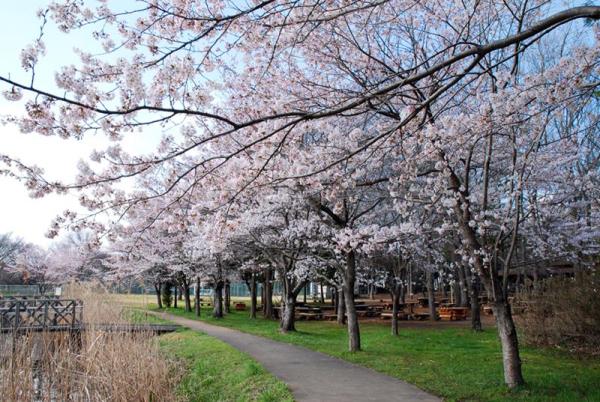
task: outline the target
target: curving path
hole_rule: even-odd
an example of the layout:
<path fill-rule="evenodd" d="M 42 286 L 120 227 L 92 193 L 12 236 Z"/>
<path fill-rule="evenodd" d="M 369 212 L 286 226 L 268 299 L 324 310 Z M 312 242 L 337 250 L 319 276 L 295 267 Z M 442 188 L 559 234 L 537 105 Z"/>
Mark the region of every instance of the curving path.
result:
<path fill-rule="evenodd" d="M 197 330 L 217 338 L 250 355 L 268 370 L 287 384 L 297 401 L 326 402 L 399 401 L 406 402 L 417 401 L 438 402 L 442 400 L 427 393 L 408 383 L 360 366 L 317 352 L 301 347 L 268 339 L 227 328 L 216 326 L 200 321 L 188 319 L 165 313 L 155 313 L 160 317 L 192 329 Z"/>

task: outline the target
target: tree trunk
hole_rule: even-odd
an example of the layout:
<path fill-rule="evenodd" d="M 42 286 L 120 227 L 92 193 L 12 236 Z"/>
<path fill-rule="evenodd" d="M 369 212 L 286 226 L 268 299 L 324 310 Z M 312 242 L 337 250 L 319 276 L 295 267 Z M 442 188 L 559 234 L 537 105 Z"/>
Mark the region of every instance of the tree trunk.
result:
<path fill-rule="evenodd" d="M 454 282 L 450 284 L 450 302 L 453 303 L 458 306 L 462 305 L 462 295 L 460 291 L 460 286 L 459 281 L 454 281 Z"/>
<path fill-rule="evenodd" d="M 510 308 L 503 292 L 502 285 L 494 265 L 486 265 L 482 258 L 482 247 L 474 228 L 470 226 L 471 216 L 468 194 L 459 191 L 459 202 L 454 207 L 458 218 L 462 241 L 473 260 L 474 267 L 482 280 L 488 294 L 493 300 L 493 312 L 495 316 L 502 348 L 505 383 L 512 388 L 524 383 L 521 370 L 521 363 L 518 348 L 518 340 Z M 449 187 L 459 189 L 460 181 L 457 176 L 452 173 L 449 179 Z"/>
<path fill-rule="evenodd" d="M 272 319 L 273 317 L 272 290 L 272 281 L 271 283 L 272 270 L 267 268 L 265 276 L 265 284 L 264 289 L 265 299 L 263 304 L 264 310 L 264 317 L 268 319 Z"/>
<path fill-rule="evenodd" d="M 433 274 L 429 271 L 427 269 L 426 274 L 427 288 L 428 300 L 430 319 L 434 321 L 438 319 L 437 318 L 435 303 L 434 287 Z"/>
<path fill-rule="evenodd" d="M 323 283 L 320 283 L 320 303 L 323 304 L 325 303 L 325 299 L 324 292 Z"/>
<path fill-rule="evenodd" d="M 154 285 L 155 290 L 157 298 L 157 304 L 159 309 L 162 309 L 163 307 L 162 301 L 161 298 L 162 297 L 161 290 L 161 286 L 162 286 L 161 282 L 155 282 Z"/>
<path fill-rule="evenodd" d="M 230 284 L 229 280 L 226 280 L 225 283 L 224 287 L 225 293 L 225 301 L 224 312 L 227 314 L 231 313 L 230 312 L 230 305 L 231 301 L 230 290 Z"/>
<path fill-rule="evenodd" d="M 479 293 L 479 289 L 480 285 L 478 277 L 476 274 L 473 274 L 470 287 L 471 293 L 470 297 L 471 301 L 471 326 L 472 330 L 477 332 L 482 331 L 481 316 L 480 312 Z"/>
<path fill-rule="evenodd" d="M 179 301 L 182 301 L 183 299 L 183 291 L 182 287 L 179 287 L 178 290 L 179 291 L 178 295 Z"/>
<path fill-rule="evenodd" d="M 493 312 L 495 317 L 502 348 L 503 362 L 505 383 L 511 388 L 524 384 L 521 367 L 521 361 L 519 353 L 517 333 L 512 317 L 510 305 L 506 302 L 494 302 L 493 307 Z"/>
<path fill-rule="evenodd" d="M 398 327 L 398 321 L 399 307 L 399 301 L 400 297 L 399 292 L 400 285 L 395 285 L 392 291 L 392 321 L 391 326 L 392 335 L 396 336 L 399 334 Z"/>
<path fill-rule="evenodd" d="M 465 268 L 463 265 L 457 265 L 457 272 L 459 280 L 458 282 L 459 286 L 460 298 L 460 303 L 456 305 L 462 307 L 467 307 L 469 303 L 469 295 L 468 297 L 469 287 L 466 279 Z"/>
<path fill-rule="evenodd" d="M 413 294 L 413 290 L 412 271 L 412 263 L 409 263 L 408 266 L 408 286 L 409 298 L 412 298 Z"/>
<path fill-rule="evenodd" d="M 185 306 L 185 312 L 191 312 L 192 310 L 191 305 L 190 292 L 190 288 L 189 279 L 184 280 L 183 289 L 183 294 Z"/>
<path fill-rule="evenodd" d="M 347 315 L 348 343 L 350 352 L 358 351 L 361 349 L 360 342 L 360 336 L 359 325 L 354 300 L 354 291 L 356 268 L 355 256 L 354 251 L 350 251 L 346 256 L 346 270 L 344 278 L 344 292 Z"/>
<path fill-rule="evenodd" d="M 250 317 L 250 318 L 255 319 L 256 317 L 257 295 L 256 273 L 252 273 L 250 290 L 251 296 Z"/>
<path fill-rule="evenodd" d="M 306 304 L 307 302 L 307 287 L 306 285 L 303 289 L 303 303 Z"/>
<path fill-rule="evenodd" d="M 286 293 L 285 297 L 284 306 L 282 312 L 280 324 L 280 332 L 286 333 L 290 331 L 296 331 L 295 326 L 295 312 L 296 296 L 291 290 Z"/>
<path fill-rule="evenodd" d="M 198 277 L 196 278 L 195 295 L 195 315 L 198 317 L 202 316 L 201 315 L 201 310 L 200 289 L 200 278 Z"/>
<path fill-rule="evenodd" d="M 261 309 L 264 317 L 265 314 L 266 308 L 266 299 L 265 295 L 266 287 L 266 281 L 264 281 L 262 286 L 261 287 L 260 299 L 261 303 Z"/>
<path fill-rule="evenodd" d="M 223 281 L 218 281 L 215 285 L 214 291 L 213 312 L 213 317 L 218 318 L 223 318 L 223 294 L 222 294 L 224 283 L 223 285 Z"/>
<path fill-rule="evenodd" d="M 346 321 L 345 316 L 345 308 L 344 293 L 343 288 L 339 288 L 341 289 L 336 289 L 336 307 L 337 319 L 337 323 L 341 325 L 344 325 Z"/>
<path fill-rule="evenodd" d="M 176 285 L 174 286 L 173 287 L 174 293 L 173 302 L 173 306 L 176 310 L 178 307 L 178 286 Z"/>

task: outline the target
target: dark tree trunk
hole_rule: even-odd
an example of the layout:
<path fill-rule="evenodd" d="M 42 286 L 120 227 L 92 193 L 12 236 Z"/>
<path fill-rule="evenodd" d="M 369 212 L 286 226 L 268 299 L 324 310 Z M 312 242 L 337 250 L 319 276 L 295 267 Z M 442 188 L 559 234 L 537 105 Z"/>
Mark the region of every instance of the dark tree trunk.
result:
<path fill-rule="evenodd" d="M 303 289 L 303 303 L 306 304 L 307 302 L 307 287 L 306 285 Z"/>
<path fill-rule="evenodd" d="M 506 302 L 494 302 L 493 307 L 493 312 L 495 317 L 502 348 L 504 375 L 505 383 L 511 388 L 524 384 L 521 367 L 521 361 L 519 351 L 517 334 L 511 312 L 510 305 Z"/>
<path fill-rule="evenodd" d="M 337 299 L 338 301 L 337 294 L 337 289 L 336 287 L 332 287 L 331 290 L 331 304 L 335 309 L 337 312 Z"/>
<path fill-rule="evenodd" d="M 323 283 L 320 283 L 320 303 L 323 304 L 325 303 L 325 298 L 324 294 Z"/>
<path fill-rule="evenodd" d="M 201 310 L 200 289 L 200 278 L 198 277 L 196 278 L 195 293 L 194 297 L 195 301 L 195 315 L 198 317 L 202 316 L 201 315 Z"/>
<path fill-rule="evenodd" d="M 291 291 L 285 293 L 286 294 L 280 322 L 280 332 L 286 333 L 292 331 L 296 331 L 295 326 L 295 313 L 296 295 Z"/>
<path fill-rule="evenodd" d="M 223 318 L 223 289 L 224 285 L 223 281 L 220 280 L 216 282 L 214 290 L 213 313 L 213 317 L 218 318 Z"/>
<path fill-rule="evenodd" d="M 450 285 L 451 287 L 451 296 L 452 303 L 453 303 L 458 306 L 461 306 L 463 302 L 462 298 L 462 294 L 460 290 L 460 285 L 459 281 L 455 281 Z"/>
<path fill-rule="evenodd" d="M 482 327 L 480 310 L 479 297 L 479 289 L 480 285 L 478 277 L 475 273 L 471 281 L 470 291 L 471 307 L 471 326 L 472 330 L 477 332 L 482 331 Z"/>
<path fill-rule="evenodd" d="M 462 241 L 473 260 L 474 267 L 482 280 L 488 294 L 493 300 L 493 308 L 502 347 L 503 361 L 505 382 L 510 388 L 515 387 L 524 383 L 521 368 L 521 363 L 519 355 L 517 334 L 512 317 L 510 307 L 503 292 L 502 285 L 494 265 L 485 265 L 480 252 L 482 247 L 475 231 L 469 224 L 471 216 L 468 194 L 459 191 L 459 201 L 454 207 L 458 218 Z M 461 182 L 455 174 L 451 172 L 448 185 L 452 188 L 459 188 Z"/>
<path fill-rule="evenodd" d="M 161 282 L 155 282 L 154 285 L 155 290 L 157 298 L 157 305 L 160 310 L 161 308 L 162 310 L 163 306 L 161 298 L 162 296 L 161 287 L 162 286 Z"/>
<path fill-rule="evenodd" d="M 265 314 L 266 308 L 266 300 L 265 294 L 266 288 L 266 281 L 263 282 L 263 286 L 261 286 L 261 291 L 260 295 L 261 301 L 261 309 L 264 317 Z"/>
<path fill-rule="evenodd" d="M 427 269 L 426 273 L 427 289 L 428 300 L 430 319 L 434 321 L 438 319 L 437 318 L 435 303 L 434 287 L 433 274 L 429 271 Z"/>
<path fill-rule="evenodd" d="M 336 289 L 336 305 L 337 323 L 341 325 L 344 325 L 346 321 L 345 314 L 346 314 L 345 307 L 345 303 L 343 287 L 339 289 Z"/>
<path fill-rule="evenodd" d="M 174 293 L 173 298 L 173 306 L 176 310 L 178 307 L 178 288 L 175 284 L 175 286 L 173 286 Z"/>
<path fill-rule="evenodd" d="M 401 285 L 395 285 L 392 291 L 392 320 L 391 327 L 392 335 L 396 336 L 399 334 L 398 325 L 398 316 L 400 309 L 399 310 L 400 291 Z"/>
<path fill-rule="evenodd" d="M 265 299 L 263 304 L 264 310 L 264 317 L 268 319 L 272 319 L 273 317 L 272 289 L 272 281 L 271 283 L 272 270 L 267 268 L 265 276 L 265 284 L 264 289 Z"/>
<path fill-rule="evenodd" d="M 458 282 L 459 286 L 460 298 L 460 303 L 456 303 L 461 307 L 467 307 L 469 304 L 469 288 L 467 280 L 467 277 L 465 273 L 465 267 L 462 265 L 457 265 L 457 272 L 459 280 Z"/>
<path fill-rule="evenodd" d="M 192 310 L 191 306 L 190 291 L 190 286 L 189 279 L 184 280 L 183 289 L 183 294 L 185 306 L 185 312 L 191 312 Z"/>
<path fill-rule="evenodd" d="M 254 319 L 256 318 L 257 296 L 257 291 L 256 274 L 252 272 L 251 277 L 250 289 L 251 299 L 250 314 L 250 318 Z"/>
<path fill-rule="evenodd" d="M 178 296 L 179 301 L 182 301 L 183 299 L 183 291 L 182 287 L 179 287 L 178 290 L 179 291 Z"/>
<path fill-rule="evenodd" d="M 412 263 L 409 263 L 408 266 L 408 287 L 409 297 L 413 298 L 412 297 L 414 293 L 413 294 L 413 289 L 412 270 Z"/>
<path fill-rule="evenodd" d="M 230 295 L 230 284 L 229 280 L 226 280 L 225 283 L 224 287 L 225 295 L 225 301 L 224 312 L 228 314 L 230 313 L 231 296 Z"/>
<path fill-rule="evenodd" d="M 161 298 L 163 307 L 170 308 L 171 308 L 173 300 L 172 293 L 171 283 L 169 282 L 164 282 L 162 283 L 162 287 Z"/>
<path fill-rule="evenodd" d="M 354 251 L 350 251 L 346 256 L 346 270 L 344 278 L 344 292 L 347 315 L 348 343 L 350 353 L 361 350 L 359 325 L 354 300 L 354 290 L 356 271 L 356 264 Z"/>

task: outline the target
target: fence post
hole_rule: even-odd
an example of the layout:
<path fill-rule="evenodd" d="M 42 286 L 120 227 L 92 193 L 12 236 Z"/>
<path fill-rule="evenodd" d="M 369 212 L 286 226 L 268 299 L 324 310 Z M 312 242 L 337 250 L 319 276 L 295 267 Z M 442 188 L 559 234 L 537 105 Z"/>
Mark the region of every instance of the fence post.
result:
<path fill-rule="evenodd" d="M 20 318 L 21 302 L 20 300 L 16 300 L 15 303 L 15 310 L 14 325 L 13 329 L 15 333 L 17 332 L 20 322 Z"/>
<path fill-rule="evenodd" d="M 44 319 L 43 324 L 44 330 L 47 328 L 49 319 L 48 315 L 49 309 L 49 302 L 50 301 L 47 300 L 43 301 L 44 305 Z"/>
<path fill-rule="evenodd" d="M 77 317 L 76 308 L 77 305 L 76 300 L 72 300 L 72 309 L 71 326 L 72 331 L 75 328 L 76 318 Z"/>

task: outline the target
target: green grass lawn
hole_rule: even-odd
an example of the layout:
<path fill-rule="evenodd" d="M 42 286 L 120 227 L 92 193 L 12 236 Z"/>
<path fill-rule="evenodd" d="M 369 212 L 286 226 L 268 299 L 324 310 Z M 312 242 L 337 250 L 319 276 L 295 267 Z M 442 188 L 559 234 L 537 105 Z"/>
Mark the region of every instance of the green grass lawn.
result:
<path fill-rule="evenodd" d="M 521 348 L 524 375 L 527 383 L 524 387 L 511 391 L 504 386 L 503 380 L 501 352 L 495 329 L 490 329 L 478 334 L 466 329 L 447 328 L 401 329 L 400 337 L 392 337 L 389 326 L 380 324 L 361 324 L 362 351 L 355 353 L 347 352 L 346 329 L 332 322 L 304 321 L 297 323 L 298 332 L 284 335 L 278 332 L 278 322 L 262 319 L 250 320 L 247 312 L 233 312 L 222 319 L 211 318 L 209 309 L 202 309 L 202 320 L 214 324 L 233 328 L 250 333 L 303 346 L 353 362 L 410 382 L 425 390 L 451 401 L 600 401 L 600 359 L 578 359 L 558 351 L 526 347 Z M 171 313 L 195 319 L 194 314 L 171 308 L 166 310 Z"/>
<path fill-rule="evenodd" d="M 208 402 L 219 401 L 257 401 L 266 402 L 293 401 L 293 397 L 285 384 L 277 379 L 250 357 L 225 343 L 217 339 L 198 332 L 182 328 L 176 332 L 160 336 L 159 341 L 161 349 L 169 358 L 174 358 L 181 369 L 173 374 L 179 377 L 177 393 L 186 401 L 204 401 Z M 132 310 L 128 313 L 128 317 L 132 322 L 160 324 L 169 322 L 141 311 Z"/>

